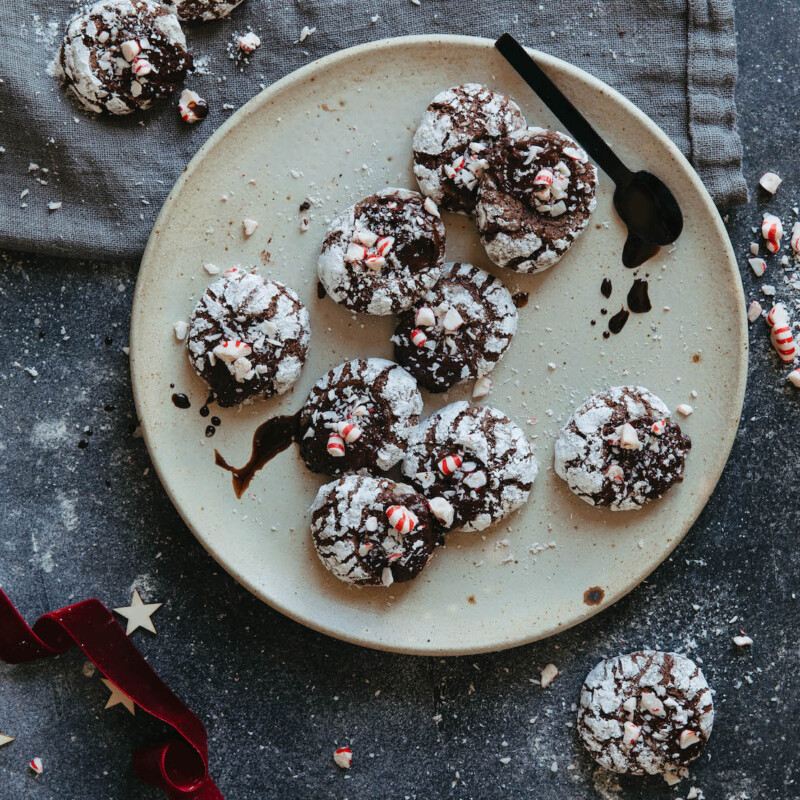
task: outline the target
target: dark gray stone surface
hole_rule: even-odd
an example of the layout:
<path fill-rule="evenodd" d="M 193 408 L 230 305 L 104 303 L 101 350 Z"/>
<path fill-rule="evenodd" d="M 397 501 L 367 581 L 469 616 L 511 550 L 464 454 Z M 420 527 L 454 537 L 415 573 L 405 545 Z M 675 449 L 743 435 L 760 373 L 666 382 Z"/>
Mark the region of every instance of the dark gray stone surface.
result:
<path fill-rule="evenodd" d="M 629 596 L 591 621 L 547 641 L 497 654 L 448 659 L 408 657 L 377 653 L 334 641 L 291 622 L 250 595 L 217 567 L 183 525 L 154 474 L 136 426 L 125 353 L 135 266 L 74 264 L 7 255 L 0 260 L 0 499 L 0 583 L 28 618 L 92 595 L 112 606 L 127 604 L 132 586 L 165 607 L 155 615 L 158 637 L 138 631 L 133 639 L 165 679 L 208 725 L 213 774 L 228 800 L 287 798 L 323 800 L 469 798 L 483 800 L 684 797 L 692 785 L 701 788 L 708 800 L 789 800 L 800 797 L 800 588 L 798 456 L 798 391 L 785 384 L 762 323 L 753 325 L 749 388 L 743 419 L 730 462 L 708 507 L 673 556 Z M 84 658 L 76 650 L 60 658 L 17 667 L 0 666 L 0 730 L 18 739 L 0 751 L 0 799 L 65 798 L 72 800 L 154 800 L 164 795 L 139 783 L 129 764 L 135 746 L 163 733 L 162 727 L 142 713 L 133 718 L 120 708 L 102 712 L 108 693 L 97 678 L 83 675 Z M 672 790 L 659 780 L 623 779 L 594 766 L 575 737 L 573 705 L 586 672 L 602 657 L 646 646 L 675 649 L 697 659 L 716 693 L 717 719 L 711 743 L 686 782 Z M 797 159 L 800 7 L 791 0 L 769 4 L 742 0 L 737 3 L 741 73 L 738 95 L 748 183 L 753 188 L 764 169 L 777 169 L 786 180 L 777 197 L 767 203 L 754 192 L 754 203 L 729 215 L 728 223 L 749 298 L 761 294 L 745 263 L 749 241 L 765 204 L 789 219 L 800 194 L 800 163 Z M 352 770 L 346 776 L 331 763 L 332 749 L 347 742 L 356 752 Z M 545 691 L 532 682 L 550 660 L 560 667 L 560 677 Z M 750 651 L 738 651 L 730 641 L 741 626 L 756 639 Z M 34 781 L 24 766 L 37 754 L 44 760 L 45 774 Z M 771 280 L 784 298 L 797 297 L 777 279 Z M 35 379 L 13 363 L 39 371 Z"/>

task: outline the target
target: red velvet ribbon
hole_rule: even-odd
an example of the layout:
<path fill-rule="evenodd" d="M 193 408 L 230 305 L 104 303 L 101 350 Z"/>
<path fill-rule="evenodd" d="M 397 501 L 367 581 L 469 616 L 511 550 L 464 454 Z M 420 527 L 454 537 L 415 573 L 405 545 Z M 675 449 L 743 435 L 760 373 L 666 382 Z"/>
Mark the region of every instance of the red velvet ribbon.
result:
<path fill-rule="evenodd" d="M 147 662 L 106 607 L 96 599 L 91 599 L 45 614 L 30 628 L 4 593 L 0 589 L 0 660 L 13 664 L 61 654 L 76 644 L 107 678 L 146 712 L 170 725 L 182 738 L 138 750 L 133 757 L 134 768 L 141 779 L 164 790 L 171 800 L 225 800 L 208 774 L 207 733 L 201 721 L 169 688 Z"/>

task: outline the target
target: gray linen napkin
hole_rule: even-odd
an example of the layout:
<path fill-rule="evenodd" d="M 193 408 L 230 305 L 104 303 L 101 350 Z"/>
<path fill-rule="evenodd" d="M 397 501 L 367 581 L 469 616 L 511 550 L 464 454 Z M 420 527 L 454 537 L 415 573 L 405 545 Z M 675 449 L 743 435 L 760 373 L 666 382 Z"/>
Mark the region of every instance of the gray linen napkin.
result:
<path fill-rule="evenodd" d="M 248 0 L 223 21 L 185 26 L 189 45 L 200 68 L 186 82 L 210 102 L 210 117 L 195 127 L 181 122 L 173 102 L 127 118 L 96 117 L 83 112 L 48 73 L 67 20 L 76 8 L 70 0 L 30 0 L 0 3 L 0 79 L 0 219 L 0 247 L 102 260 L 139 258 L 160 207 L 175 179 L 200 145 L 228 115 L 265 86 L 314 59 L 349 46 L 386 37 L 416 33 L 453 33 L 492 37 L 508 30 L 524 43 L 566 59 L 614 86 L 652 117 L 692 161 L 721 209 L 747 201 L 747 192 L 741 172 L 741 144 L 736 131 L 734 93 L 736 66 L 732 0 L 540 0 L 420 0 L 419 6 L 407 0 Z M 262 38 L 263 45 L 244 67 L 230 57 L 235 36 L 250 27 Z M 303 26 L 317 29 L 301 43 L 297 42 Z M 61 208 L 49 211 L 48 204 L 61 202 Z"/>

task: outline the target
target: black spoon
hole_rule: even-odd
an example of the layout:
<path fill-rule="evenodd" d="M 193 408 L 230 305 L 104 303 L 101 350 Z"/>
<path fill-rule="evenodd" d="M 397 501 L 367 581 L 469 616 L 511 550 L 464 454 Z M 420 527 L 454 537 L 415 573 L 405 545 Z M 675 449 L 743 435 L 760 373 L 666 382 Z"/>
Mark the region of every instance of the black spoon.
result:
<path fill-rule="evenodd" d="M 536 93 L 586 151 L 615 183 L 614 204 L 618 214 L 628 228 L 628 236 L 622 254 L 623 265 L 633 268 L 640 265 L 657 253 L 660 246 L 670 244 L 678 238 L 683 229 L 683 216 L 675 197 L 663 181 L 647 171 L 632 172 L 620 159 L 583 116 L 550 79 L 536 62 L 512 36 L 505 32 L 495 43 L 495 47 Z"/>

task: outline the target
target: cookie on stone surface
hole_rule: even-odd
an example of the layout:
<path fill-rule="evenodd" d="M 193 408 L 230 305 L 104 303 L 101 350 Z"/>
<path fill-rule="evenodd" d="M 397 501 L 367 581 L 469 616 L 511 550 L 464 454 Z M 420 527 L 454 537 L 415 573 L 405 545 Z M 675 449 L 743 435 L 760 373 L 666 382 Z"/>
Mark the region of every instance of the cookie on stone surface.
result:
<path fill-rule="evenodd" d="M 311 507 L 311 528 L 314 545 L 323 564 L 339 579 L 350 584 L 388 586 L 395 582 L 406 582 L 417 576 L 430 560 L 434 551 L 443 541 L 442 530 L 426 500 L 409 486 L 384 478 L 350 474 L 321 487 Z"/>
<path fill-rule="evenodd" d="M 475 407 L 461 400 L 442 408 L 423 423 L 410 443 L 402 465 L 403 474 L 416 489 L 429 498 L 442 497 L 453 506 L 453 529 L 480 531 L 511 513 L 526 502 L 539 469 L 530 444 L 521 429 L 502 412 L 490 407 Z"/>
<path fill-rule="evenodd" d="M 96 113 L 105 111 L 117 115 L 124 115 L 139 109 L 147 109 L 156 101 L 168 96 L 181 86 L 192 65 L 192 57 L 187 51 L 185 38 L 177 17 L 165 6 L 152 0 L 103 0 L 79 12 L 68 22 L 65 36 L 56 60 L 56 72 L 84 107 Z"/>
<path fill-rule="evenodd" d="M 322 376 L 312 389 L 299 415 L 298 432 L 301 455 L 311 471 L 336 475 L 365 468 L 386 471 L 401 460 L 410 437 L 417 427 L 422 409 L 422 399 L 415 380 L 407 371 L 393 362 L 378 358 L 355 360 L 341 364 Z"/>
<path fill-rule="evenodd" d="M 469 264 L 454 263 L 446 265 L 439 283 L 427 293 L 410 309 L 400 314 L 393 338 L 395 357 L 417 380 L 419 384 L 432 392 L 443 392 L 460 381 L 487 375 L 501 359 L 517 329 L 518 315 L 511 295 L 502 282 L 488 273 Z"/>
<path fill-rule="evenodd" d="M 712 693 L 701 670 L 693 661 L 679 654 L 659 651 L 641 651 L 601 661 L 590 673 L 582 687 L 578 717 L 578 732 L 584 744 L 594 759 L 603 766 L 617 773 L 663 775 L 670 784 L 686 775 L 686 765 L 701 754 L 710 736 L 714 718 Z"/>
<path fill-rule="evenodd" d="M 310 339 L 310 327 L 308 311 L 294 291 L 280 282 L 266 279 L 248 270 L 232 268 L 206 290 L 194 309 L 190 322 L 187 344 L 190 362 L 200 376 L 208 382 L 220 406 L 229 407 L 252 398 L 263 399 L 286 392 L 298 379 L 305 362 Z"/>
<path fill-rule="evenodd" d="M 517 103 L 504 95 L 477 83 L 468 83 L 439 92 L 424 113 L 413 140 L 414 171 L 422 193 L 446 209 L 462 213 L 472 213 L 475 206 L 477 185 L 486 167 L 485 152 L 496 140 L 515 130 L 527 127 Z"/>
<path fill-rule="evenodd" d="M 209 21 L 223 18 L 228 15 L 245 0 L 167 0 L 167 5 L 171 7 L 181 21 Z"/>
<path fill-rule="evenodd" d="M 478 189 L 475 216 L 481 240 L 490 259 L 499 266 L 525 273 L 545 270 L 560 259 L 587 225 L 589 217 L 595 207 L 597 174 L 586 153 L 571 139 L 563 134 L 535 127 L 514 131 L 497 142 L 486 155 L 488 165 Z"/>
<path fill-rule="evenodd" d="M 649 500 L 660 497 L 673 485 L 682 480 L 686 457 L 692 442 L 670 418 L 670 411 L 660 399 L 643 387 L 617 387 L 592 395 L 576 410 L 561 431 L 555 445 L 555 470 L 573 492 L 590 505 L 608 507 L 612 510 L 629 510 L 641 508 Z"/>
<path fill-rule="evenodd" d="M 435 204 L 418 193 L 405 189 L 389 188 L 370 196 L 344 211 L 333 221 L 326 234 L 318 263 L 319 279 L 332 299 L 355 312 L 376 315 L 397 313 L 411 306 L 417 297 L 434 286 L 440 276 L 445 254 L 445 230 Z"/>

